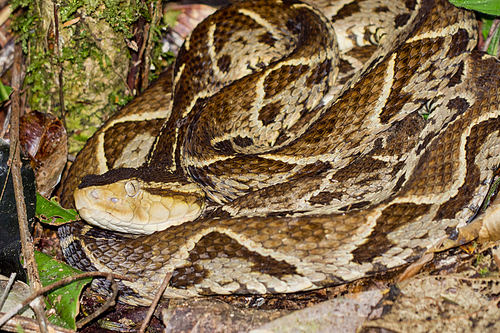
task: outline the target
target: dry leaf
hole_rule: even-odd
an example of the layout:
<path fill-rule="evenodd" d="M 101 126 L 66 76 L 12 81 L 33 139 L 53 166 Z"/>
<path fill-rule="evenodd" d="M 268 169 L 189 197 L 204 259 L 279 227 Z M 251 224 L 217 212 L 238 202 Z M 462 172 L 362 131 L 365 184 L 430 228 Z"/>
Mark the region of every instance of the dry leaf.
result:
<path fill-rule="evenodd" d="M 333 327 L 335 332 L 355 333 L 360 325 L 371 315 L 373 315 L 373 309 L 382 298 L 382 292 L 379 290 L 373 290 L 326 301 L 311 307 L 293 313 L 289 315 L 275 320 L 262 326 L 257 329 L 250 331 L 250 333 L 279 332 L 305 332 L 309 333 L 328 332 L 333 332 Z"/>
<path fill-rule="evenodd" d="M 29 155 L 33 167 L 35 171 L 37 189 L 43 196 L 48 197 L 59 181 L 62 172 L 66 163 L 68 150 L 67 145 L 67 138 L 66 131 L 60 120 L 51 114 L 46 114 L 36 111 L 34 111 L 23 116 L 20 120 L 20 140 L 23 151 Z"/>
<path fill-rule="evenodd" d="M 420 259 L 413 263 L 408 267 L 406 269 L 401 275 L 398 279 L 398 282 L 401 282 L 410 278 L 416 275 L 422 268 L 425 264 L 431 261 L 434 257 L 434 253 L 430 252 L 429 253 L 425 253 Z"/>
<path fill-rule="evenodd" d="M 410 332 L 414 333 L 427 332 L 445 333 L 466 332 L 500 332 L 500 310 L 497 305 L 498 301 L 497 297 L 500 292 L 500 281 L 496 278 L 471 278 L 470 276 L 476 275 L 475 269 L 470 270 L 459 274 L 444 276 L 424 276 L 407 281 L 401 289 L 401 293 L 392 306 L 382 317 L 365 323 L 361 332 L 373 332 L 373 328 L 384 329 L 397 332 Z"/>

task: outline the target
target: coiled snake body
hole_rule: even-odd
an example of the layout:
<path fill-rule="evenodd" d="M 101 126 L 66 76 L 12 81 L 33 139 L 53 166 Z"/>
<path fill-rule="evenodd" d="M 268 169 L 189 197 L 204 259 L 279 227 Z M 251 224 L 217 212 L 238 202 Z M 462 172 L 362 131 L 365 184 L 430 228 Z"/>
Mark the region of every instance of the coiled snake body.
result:
<path fill-rule="evenodd" d="M 332 25 L 317 9 L 299 2 L 263 1 L 243 2 L 222 9 L 199 25 L 181 49 L 175 68 L 103 126 L 77 158 L 64 189 L 62 201 L 69 205 L 72 193 L 84 175 L 108 172 L 104 177 L 86 177 L 75 195 L 83 216 L 94 223 L 116 230 L 108 231 L 79 222 L 60 227 L 61 245 L 69 263 L 82 269 L 108 271 L 131 276 L 135 282 L 122 281 L 122 301 L 132 304 L 149 304 L 166 273 L 174 273 L 165 295 L 182 296 L 225 294 L 288 293 L 343 283 L 408 263 L 473 219 L 486 196 L 500 159 L 499 61 L 474 50 L 477 34 L 473 14 L 456 8 L 443 0 L 427 1 L 407 0 L 401 3 L 373 1 L 335 2 L 326 14 L 334 23 L 347 22 L 337 37 L 341 45 L 339 57 Z M 104 209 L 84 205 L 101 199 L 111 189 L 120 192 L 104 198 Z M 92 286 L 106 293 L 105 282 L 96 279 Z M 378 16 L 394 18 L 379 29 Z M 111 210 L 122 201 L 131 211 Z M 123 231 L 150 233 L 161 228 L 167 229 L 147 235 L 130 235 Z M 361 30 L 348 22 L 369 22 Z M 133 222 L 137 220 L 153 220 L 153 226 Z M 365 65 L 353 57 L 357 50 Z M 363 69 L 353 73 L 357 63 Z M 126 201 L 140 197 L 142 201 Z"/>

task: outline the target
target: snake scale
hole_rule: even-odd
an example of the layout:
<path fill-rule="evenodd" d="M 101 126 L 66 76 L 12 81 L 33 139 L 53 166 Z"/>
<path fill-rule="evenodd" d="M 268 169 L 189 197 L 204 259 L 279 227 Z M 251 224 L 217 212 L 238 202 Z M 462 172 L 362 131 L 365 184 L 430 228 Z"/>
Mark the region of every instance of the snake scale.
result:
<path fill-rule="evenodd" d="M 474 50 L 477 42 L 477 29 L 473 13 L 453 7 L 446 0 L 365 1 L 339 1 L 329 4 L 315 3 L 323 12 L 299 1 L 244 1 L 223 8 L 199 24 L 180 50 L 176 65 L 98 131 L 77 158 L 65 183 L 61 202 L 71 206 L 73 190 L 82 216 L 92 223 L 112 229 L 106 230 L 78 222 L 59 228 L 62 250 L 68 262 L 79 269 L 113 272 L 131 277 L 133 282 L 120 281 L 120 301 L 147 306 L 167 273 L 174 274 L 164 295 L 174 297 L 223 294 L 291 293 L 344 283 L 412 262 L 442 239 L 456 235 L 457 228 L 470 222 L 478 213 L 500 162 L 499 60 Z M 98 279 L 93 282 L 94 289 L 107 294 L 107 282 Z"/>

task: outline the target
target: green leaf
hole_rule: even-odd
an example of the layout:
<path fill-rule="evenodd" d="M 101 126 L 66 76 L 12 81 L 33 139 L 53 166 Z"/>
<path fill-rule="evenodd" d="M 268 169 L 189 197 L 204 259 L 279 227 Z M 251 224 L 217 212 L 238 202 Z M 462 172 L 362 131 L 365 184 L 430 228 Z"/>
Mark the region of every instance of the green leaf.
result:
<path fill-rule="evenodd" d="M 70 19 L 71 15 L 73 15 L 77 10 L 78 9 L 83 6 L 84 2 L 80 0 L 68 0 L 70 1 L 65 1 L 63 6 L 58 6 L 60 15 L 61 17 L 61 22 L 65 22 Z"/>
<path fill-rule="evenodd" d="M 177 22 L 178 17 L 181 13 L 181 11 L 177 10 L 170 10 L 165 13 L 162 18 L 164 24 L 171 27 L 175 26 L 175 25 Z"/>
<path fill-rule="evenodd" d="M 496 16 L 500 15 L 500 0 L 450 0 L 450 2 L 456 6 L 477 11 L 491 15 L 495 15 Z"/>
<path fill-rule="evenodd" d="M 500 29 L 496 29 L 494 33 L 493 32 L 493 36 L 489 45 L 487 51 L 488 54 L 496 56 L 498 53 L 498 49 L 500 38 Z"/>
<path fill-rule="evenodd" d="M 4 86 L 0 79 L 0 102 L 2 102 L 9 99 L 11 90 L 12 92 L 12 88 L 8 86 Z"/>
<path fill-rule="evenodd" d="M 481 17 L 481 20 L 483 24 L 482 29 L 482 34 L 484 39 L 486 40 L 488 36 L 490 30 L 493 23 L 493 19 L 489 19 L 490 16 L 486 15 L 486 17 Z"/>
<path fill-rule="evenodd" d="M 52 309 L 55 311 L 49 311 L 48 319 L 55 324 L 70 329 L 76 330 L 76 323 L 75 319 L 79 311 L 79 298 L 84 286 L 92 281 L 92 278 L 85 278 L 74 281 L 67 285 L 58 288 L 48 293 L 45 298 L 48 309 Z M 35 257 L 40 275 L 41 282 L 44 287 L 52 284 L 66 277 L 83 273 L 76 269 L 54 259 L 48 255 L 35 250 Z"/>
<path fill-rule="evenodd" d="M 78 220 L 78 215 L 76 211 L 72 209 L 65 209 L 60 206 L 57 202 L 52 200 L 50 201 L 46 199 L 41 195 L 37 192 L 36 215 L 42 223 L 45 223 L 53 225 L 57 225 Z"/>

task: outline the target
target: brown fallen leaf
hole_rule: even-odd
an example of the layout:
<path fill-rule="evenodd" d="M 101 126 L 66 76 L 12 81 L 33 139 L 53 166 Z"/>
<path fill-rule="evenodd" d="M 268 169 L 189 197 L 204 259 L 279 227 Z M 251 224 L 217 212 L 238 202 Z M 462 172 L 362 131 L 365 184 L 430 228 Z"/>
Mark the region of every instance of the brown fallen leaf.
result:
<path fill-rule="evenodd" d="M 358 332 L 378 332 L 382 331 L 422 333 L 433 332 L 437 333 L 458 332 L 500 332 L 499 310 L 498 306 L 500 287 L 500 283 L 496 275 L 489 278 L 474 278 L 476 271 L 475 267 L 471 267 L 459 273 L 454 273 L 446 276 L 438 275 L 414 277 L 401 286 L 401 292 L 392 305 L 381 317 L 366 321 Z"/>
<path fill-rule="evenodd" d="M 479 230 L 478 241 L 480 242 L 491 241 L 495 241 L 500 240 L 500 198 L 498 195 L 484 213 L 479 216 L 478 220 L 482 222 L 482 226 Z"/>
<path fill-rule="evenodd" d="M 414 276 L 419 273 L 423 266 L 429 262 L 434 258 L 434 253 L 430 252 L 428 252 L 423 255 L 420 259 L 408 266 L 404 272 L 399 276 L 398 281 L 399 282 L 401 282 L 410 278 Z"/>
<path fill-rule="evenodd" d="M 437 251 L 443 251 L 455 247 L 461 246 L 475 240 L 480 243 L 491 241 L 496 241 L 500 240 L 500 196 L 496 196 L 487 208 L 482 212 L 470 223 L 463 227 L 458 229 L 458 235 L 456 240 L 452 240 L 448 239 L 444 241 L 442 246 Z"/>
<path fill-rule="evenodd" d="M 20 120 L 20 141 L 22 149 L 30 157 L 32 165 L 35 171 L 37 189 L 43 196 L 48 197 L 59 181 L 62 172 L 66 163 L 68 150 L 67 145 L 67 136 L 66 131 L 60 120 L 51 114 L 34 111 L 23 116 Z"/>
<path fill-rule="evenodd" d="M 265 324 L 256 329 L 250 331 L 250 333 L 295 332 L 306 332 L 310 333 L 329 332 L 350 332 L 355 333 L 362 324 L 369 318 L 378 318 L 382 313 L 382 308 L 374 309 L 383 296 L 381 290 L 373 290 L 357 294 L 351 294 L 344 297 L 329 300 L 280 318 Z"/>

